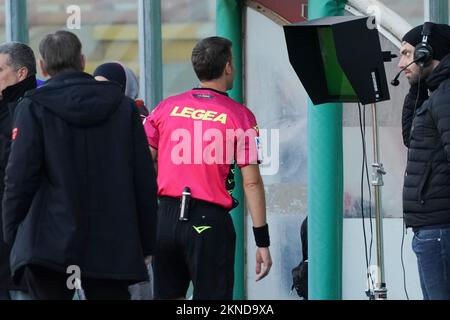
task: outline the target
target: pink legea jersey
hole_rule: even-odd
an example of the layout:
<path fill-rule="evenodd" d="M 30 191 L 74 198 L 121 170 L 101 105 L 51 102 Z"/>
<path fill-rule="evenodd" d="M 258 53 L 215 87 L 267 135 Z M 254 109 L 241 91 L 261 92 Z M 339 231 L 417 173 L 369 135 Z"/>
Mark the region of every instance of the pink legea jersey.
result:
<path fill-rule="evenodd" d="M 231 193 L 234 186 L 234 167 L 235 163 L 241 168 L 251 164 L 258 164 L 259 132 L 255 117 L 248 108 L 231 99 L 227 95 L 211 89 L 194 89 L 185 93 L 166 99 L 159 104 L 146 120 L 144 125 L 150 146 L 158 150 L 158 196 L 180 197 L 184 188 L 189 187 L 192 193 L 192 197 L 220 205 L 226 208 L 231 208 L 233 203 Z"/>

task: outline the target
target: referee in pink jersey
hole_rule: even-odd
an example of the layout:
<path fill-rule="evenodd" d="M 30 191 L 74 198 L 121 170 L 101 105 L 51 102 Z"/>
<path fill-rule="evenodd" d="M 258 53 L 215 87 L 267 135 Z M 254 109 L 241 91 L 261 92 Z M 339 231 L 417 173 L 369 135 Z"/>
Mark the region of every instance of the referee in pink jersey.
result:
<path fill-rule="evenodd" d="M 231 99 L 225 91 L 232 89 L 235 73 L 232 57 L 232 42 L 220 37 L 210 37 L 199 42 L 192 52 L 192 65 L 201 83 L 199 87 L 162 101 L 146 120 L 145 127 L 153 157 L 157 163 L 159 200 L 157 247 L 153 263 L 155 299 L 184 299 L 191 280 L 194 287 L 193 298 L 197 300 L 213 299 L 218 300 L 231 300 L 233 292 L 235 246 L 236 232 L 229 212 L 239 204 L 233 197 L 235 164 L 241 169 L 246 202 L 253 221 L 254 236 L 257 248 L 256 257 L 256 267 L 257 281 L 263 278 L 269 273 L 272 263 L 269 248 L 270 244 L 269 231 L 266 219 L 266 208 L 263 182 L 259 170 L 259 131 L 255 117 L 247 107 Z"/>

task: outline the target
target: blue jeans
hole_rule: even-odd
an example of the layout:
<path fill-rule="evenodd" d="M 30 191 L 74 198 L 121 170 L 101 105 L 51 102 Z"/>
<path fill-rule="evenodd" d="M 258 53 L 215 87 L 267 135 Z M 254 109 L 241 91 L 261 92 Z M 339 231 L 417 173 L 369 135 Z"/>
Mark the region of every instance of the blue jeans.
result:
<path fill-rule="evenodd" d="M 31 296 L 27 293 L 22 291 L 10 291 L 10 294 L 11 300 L 22 301 L 32 300 Z"/>
<path fill-rule="evenodd" d="M 17 300 L 19 301 L 32 300 L 30 296 L 26 293 L 21 291 L 11 291 L 4 289 L 0 289 L 0 300 Z"/>
<path fill-rule="evenodd" d="M 412 247 L 417 257 L 419 274 L 424 300 L 450 300 L 450 228 L 441 229 L 437 228 L 435 229 L 420 229 L 415 231 L 412 243 Z"/>
<path fill-rule="evenodd" d="M 9 290 L 5 289 L 0 289 L 0 301 L 9 300 L 10 300 L 10 297 Z"/>

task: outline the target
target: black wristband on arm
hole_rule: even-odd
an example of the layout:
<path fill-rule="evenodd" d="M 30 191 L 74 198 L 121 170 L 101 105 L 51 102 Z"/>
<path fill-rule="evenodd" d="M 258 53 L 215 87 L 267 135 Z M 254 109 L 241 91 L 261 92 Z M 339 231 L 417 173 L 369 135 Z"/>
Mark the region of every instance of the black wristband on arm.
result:
<path fill-rule="evenodd" d="M 253 226 L 253 231 L 256 244 L 257 247 L 261 248 L 265 248 L 270 246 L 270 240 L 268 224 L 264 225 L 266 226 L 256 228 L 254 227 Z"/>

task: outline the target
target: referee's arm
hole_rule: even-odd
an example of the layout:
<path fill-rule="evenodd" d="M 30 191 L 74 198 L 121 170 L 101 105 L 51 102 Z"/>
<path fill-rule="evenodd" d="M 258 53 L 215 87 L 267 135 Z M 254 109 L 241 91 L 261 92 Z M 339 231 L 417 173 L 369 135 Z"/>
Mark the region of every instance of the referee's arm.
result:
<path fill-rule="evenodd" d="M 259 165 L 253 164 L 241 168 L 243 180 L 243 185 L 247 206 L 252 218 L 254 228 L 261 228 L 267 225 L 266 216 L 266 207 L 264 187 L 263 181 L 259 169 Z M 269 272 L 272 265 L 272 260 L 268 246 L 266 247 L 262 247 L 258 246 L 256 254 L 256 272 L 257 276 L 256 281 L 263 279 Z"/>

